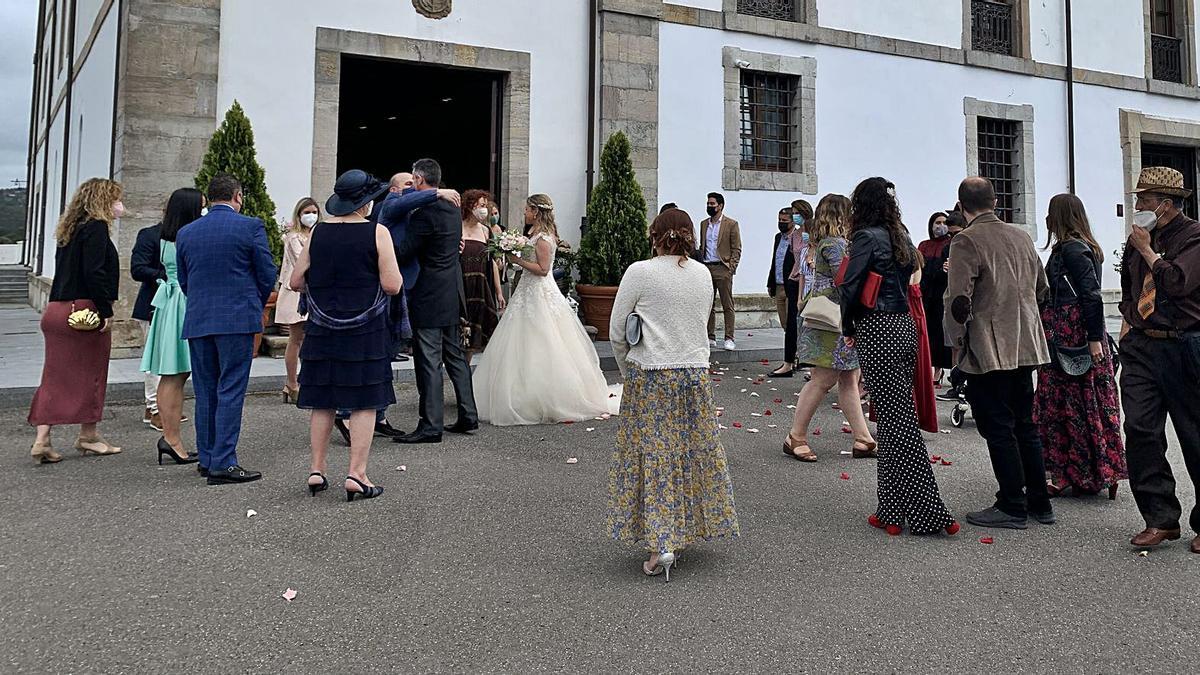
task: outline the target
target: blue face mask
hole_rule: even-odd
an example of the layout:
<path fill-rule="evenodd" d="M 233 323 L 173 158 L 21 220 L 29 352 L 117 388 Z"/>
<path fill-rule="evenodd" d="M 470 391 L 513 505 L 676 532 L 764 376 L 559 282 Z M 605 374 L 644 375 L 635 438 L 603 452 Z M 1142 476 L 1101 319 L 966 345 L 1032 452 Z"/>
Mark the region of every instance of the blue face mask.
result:
<path fill-rule="evenodd" d="M 797 226 L 802 226 L 805 221 L 804 216 L 799 214 L 793 214 L 792 219 L 793 223 Z"/>
<path fill-rule="evenodd" d="M 802 232 L 801 235 L 802 242 L 807 245 L 810 241 L 810 236 L 808 232 Z"/>

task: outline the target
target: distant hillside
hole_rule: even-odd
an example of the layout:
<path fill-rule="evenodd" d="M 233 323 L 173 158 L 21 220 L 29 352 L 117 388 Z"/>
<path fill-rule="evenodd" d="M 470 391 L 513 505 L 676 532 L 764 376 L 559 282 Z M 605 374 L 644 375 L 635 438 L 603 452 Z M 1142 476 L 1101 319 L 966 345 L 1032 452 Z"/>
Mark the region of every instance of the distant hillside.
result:
<path fill-rule="evenodd" d="M 22 241 L 25 237 L 25 223 L 26 191 L 25 187 L 0 189 L 0 240 Z"/>

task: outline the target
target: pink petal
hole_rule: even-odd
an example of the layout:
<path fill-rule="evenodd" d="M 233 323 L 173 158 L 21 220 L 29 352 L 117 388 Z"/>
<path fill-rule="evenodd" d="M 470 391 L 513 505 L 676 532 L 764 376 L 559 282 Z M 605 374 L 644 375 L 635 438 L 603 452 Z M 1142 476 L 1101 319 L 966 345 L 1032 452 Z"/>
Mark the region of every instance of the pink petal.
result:
<path fill-rule="evenodd" d="M 282 598 L 289 602 L 291 602 L 297 595 L 297 591 L 289 588 L 282 594 Z"/>

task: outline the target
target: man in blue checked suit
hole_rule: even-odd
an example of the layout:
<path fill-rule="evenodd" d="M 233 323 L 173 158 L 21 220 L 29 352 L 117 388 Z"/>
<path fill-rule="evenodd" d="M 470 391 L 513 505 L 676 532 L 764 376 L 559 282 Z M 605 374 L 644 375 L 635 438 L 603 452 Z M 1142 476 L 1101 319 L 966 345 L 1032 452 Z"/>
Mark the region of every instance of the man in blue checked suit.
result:
<path fill-rule="evenodd" d="M 182 337 L 189 341 L 194 383 L 196 443 L 199 456 L 199 471 L 210 485 L 250 482 L 261 478 L 261 473 L 241 468 L 236 453 L 252 359 L 254 336 L 262 330 L 262 313 L 278 277 L 262 220 L 240 215 L 243 198 L 241 183 L 227 173 L 214 176 L 208 190 L 209 214 L 181 229 L 176 240 L 180 288 L 188 298 Z"/>

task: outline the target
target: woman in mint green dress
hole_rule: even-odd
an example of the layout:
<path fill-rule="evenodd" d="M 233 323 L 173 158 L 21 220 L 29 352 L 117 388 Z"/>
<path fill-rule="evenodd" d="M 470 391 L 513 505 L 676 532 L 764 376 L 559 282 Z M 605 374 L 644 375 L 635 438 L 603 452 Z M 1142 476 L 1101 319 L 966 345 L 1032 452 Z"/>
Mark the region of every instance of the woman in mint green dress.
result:
<path fill-rule="evenodd" d="M 179 285 L 175 240 L 179 229 L 200 218 L 205 199 L 199 191 L 191 188 L 181 188 L 173 193 L 168 201 L 161 227 L 160 258 L 168 278 L 158 281 L 158 289 L 152 301 L 154 309 L 140 370 L 160 376 L 158 391 L 158 404 L 163 426 L 163 435 L 157 443 L 158 459 L 160 465 L 165 455 L 178 464 L 195 463 L 199 457 L 184 448 L 181 433 L 181 423 L 184 385 L 191 372 L 190 355 L 187 341 L 181 338 L 186 309 L 186 299 Z"/>

